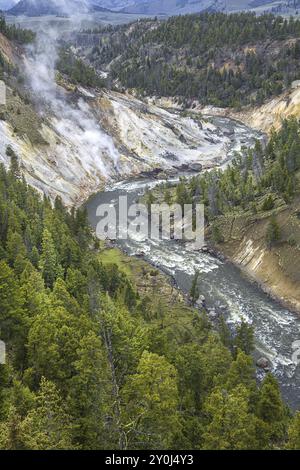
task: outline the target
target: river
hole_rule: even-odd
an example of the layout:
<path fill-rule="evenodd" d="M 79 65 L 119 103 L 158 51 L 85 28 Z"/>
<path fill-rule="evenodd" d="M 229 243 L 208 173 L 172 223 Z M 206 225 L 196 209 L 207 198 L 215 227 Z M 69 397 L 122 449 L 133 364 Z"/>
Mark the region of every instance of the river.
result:
<path fill-rule="evenodd" d="M 185 293 L 189 291 L 195 271 L 199 270 L 199 289 L 206 299 L 206 304 L 213 322 L 219 315 L 223 315 L 229 325 L 234 326 L 243 319 L 254 326 L 256 342 L 255 358 L 262 357 L 268 358 L 271 365 L 271 370 L 278 379 L 282 390 L 283 396 L 292 409 L 300 409 L 300 366 L 293 361 L 293 342 L 300 340 L 300 317 L 288 310 L 272 299 L 253 283 L 238 269 L 228 262 L 223 262 L 209 254 L 191 251 L 183 244 L 173 241 L 162 241 L 129 239 L 115 241 L 118 246 L 132 257 L 142 252 L 145 259 L 174 278 L 178 286 Z M 90 222 L 94 229 L 99 219 L 96 215 L 96 209 L 101 204 L 117 205 L 119 196 L 127 195 L 130 202 L 135 201 L 144 193 L 147 187 L 153 187 L 163 181 L 148 177 L 133 179 L 109 184 L 104 192 L 98 193 L 88 201 L 87 206 Z M 235 130 L 232 146 L 228 151 L 228 161 L 243 144 L 253 145 L 254 140 L 261 137 L 257 132 L 245 126 L 225 118 L 213 118 L 218 125 Z M 259 380 L 263 377 L 265 372 L 258 368 L 257 373 Z M 175 176 L 173 182 L 179 179 Z"/>

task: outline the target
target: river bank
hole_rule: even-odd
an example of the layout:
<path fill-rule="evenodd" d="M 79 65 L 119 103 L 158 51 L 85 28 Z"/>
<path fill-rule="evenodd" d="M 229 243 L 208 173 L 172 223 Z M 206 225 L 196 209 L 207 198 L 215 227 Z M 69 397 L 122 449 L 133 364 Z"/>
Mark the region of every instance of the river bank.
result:
<path fill-rule="evenodd" d="M 226 249 L 219 246 L 221 245 L 209 244 L 209 253 L 217 259 L 232 265 L 236 268 L 240 270 L 241 274 L 242 275 L 247 278 L 249 282 L 265 293 L 268 298 L 273 301 L 280 305 L 284 309 L 288 310 L 299 316 L 300 316 L 300 308 L 295 307 L 293 303 L 287 299 L 279 296 L 267 283 L 262 281 L 253 271 L 235 261 L 236 260 L 226 253 Z"/>
<path fill-rule="evenodd" d="M 211 235 L 208 230 L 208 238 L 213 248 L 219 252 L 238 267 L 263 289 L 269 296 L 279 302 L 286 308 L 300 314 L 300 275 L 299 271 L 300 253 L 299 247 L 300 235 L 300 221 L 299 217 L 300 201 L 297 197 L 291 204 L 280 206 L 276 212 L 276 219 L 280 227 L 280 240 L 272 246 L 267 246 L 266 233 L 274 212 L 264 212 L 254 215 L 227 215 L 218 217 L 218 226 L 221 230 L 223 239 L 220 244 L 213 241 Z"/>

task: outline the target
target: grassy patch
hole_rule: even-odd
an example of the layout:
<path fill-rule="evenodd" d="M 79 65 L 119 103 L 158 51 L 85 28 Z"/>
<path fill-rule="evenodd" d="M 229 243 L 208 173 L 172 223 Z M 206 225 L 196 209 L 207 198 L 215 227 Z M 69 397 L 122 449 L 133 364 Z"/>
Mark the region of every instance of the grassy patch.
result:
<path fill-rule="evenodd" d="M 194 309 L 188 306 L 183 295 L 177 288 L 173 286 L 168 276 L 153 267 L 143 259 L 139 258 L 126 256 L 122 251 L 116 248 L 106 248 L 102 245 L 103 250 L 99 254 L 100 259 L 103 264 L 116 264 L 129 278 L 139 293 L 143 317 L 152 324 L 153 328 L 163 328 L 166 336 L 170 336 L 170 341 L 176 338 L 177 342 L 181 340 L 187 332 L 192 333 L 195 316 L 199 316 L 199 313 Z M 146 298 L 147 302 L 143 303 Z"/>

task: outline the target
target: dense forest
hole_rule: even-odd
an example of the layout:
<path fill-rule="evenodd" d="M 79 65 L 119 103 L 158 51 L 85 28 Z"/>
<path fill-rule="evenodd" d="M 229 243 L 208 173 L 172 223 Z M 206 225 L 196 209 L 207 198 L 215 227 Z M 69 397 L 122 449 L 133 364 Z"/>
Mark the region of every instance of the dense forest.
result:
<path fill-rule="evenodd" d="M 253 330 L 244 322 L 233 333 L 220 321 L 219 333 L 213 330 L 204 313 L 192 310 L 182 325 L 180 312 L 175 315 L 172 309 L 164 310 L 153 294 L 150 298 L 141 297 L 128 277 L 113 264 L 102 265 L 99 256 L 99 244 L 91 235 L 84 210 L 67 211 L 58 198 L 53 205 L 25 183 L 20 174 L 17 155 L 8 147 L 11 163 L 10 170 L 0 169 L 0 336 L 7 346 L 7 363 L 0 366 L 0 447 L 6 449 L 171 449 L 241 449 L 300 448 L 300 413 L 292 417 L 281 397 L 277 382 L 271 374 L 267 374 L 261 385 L 257 386 L 253 361 L 250 355 L 253 349 Z"/>
<path fill-rule="evenodd" d="M 182 97 L 186 101 L 196 99 L 202 103 L 223 107 L 228 106 L 237 108 L 252 103 L 260 104 L 271 97 L 279 94 L 290 85 L 292 81 L 299 78 L 300 38 L 300 21 L 296 19 L 285 20 L 270 14 L 257 17 L 251 13 L 244 13 L 228 15 L 217 13 L 173 17 L 165 21 L 144 20 L 129 25 L 84 31 L 74 39 L 81 50 L 81 54 L 97 69 L 108 71 L 111 79 L 127 88 L 134 88 L 145 94 Z"/>

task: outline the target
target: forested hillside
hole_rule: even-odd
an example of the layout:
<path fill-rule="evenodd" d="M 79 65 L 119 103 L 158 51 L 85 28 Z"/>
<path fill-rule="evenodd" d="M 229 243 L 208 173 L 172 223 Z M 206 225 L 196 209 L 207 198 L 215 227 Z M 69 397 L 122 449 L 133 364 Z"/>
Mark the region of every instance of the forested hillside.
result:
<path fill-rule="evenodd" d="M 243 323 L 233 337 L 222 322 L 219 335 L 212 330 L 204 314 L 190 311 L 182 325 L 180 311 L 165 310 L 154 294 L 149 298 L 141 297 L 126 275 L 113 264 L 101 264 L 98 244 L 91 235 L 83 209 L 68 213 L 58 198 L 53 208 L 47 199 L 43 199 L 22 181 L 16 155 L 8 149 L 11 154 L 11 167 L 8 173 L 1 166 L 0 185 L 0 225 L 1 231 L 0 260 L 0 337 L 7 343 L 8 363 L 0 366 L 0 447 L 7 449 L 71 449 L 128 448 L 133 449 L 170 448 L 243 449 L 299 446 L 300 414 L 292 419 L 281 399 L 277 383 L 271 375 L 267 375 L 261 386 L 257 388 L 252 358 L 248 355 L 253 348 L 251 328 Z"/>
<path fill-rule="evenodd" d="M 173 17 L 166 21 L 158 21 L 148 20 L 114 28 L 110 27 L 99 30 L 81 32 L 76 39 L 82 55 L 98 70 L 107 70 L 111 79 L 115 80 L 124 87 L 137 89 L 143 93 L 167 96 L 179 96 L 186 100 L 197 99 L 202 103 L 225 107 L 238 107 L 253 103 L 260 104 L 267 99 L 280 93 L 290 85 L 292 81 L 299 78 L 300 36 L 300 20 L 292 18 L 288 20 L 270 15 L 256 16 L 250 13 L 228 15 L 217 13 Z"/>
<path fill-rule="evenodd" d="M 12 43 L 8 42 L 3 47 L 8 46 L 9 50 L 12 46 L 13 43 L 15 48 L 16 47 L 30 43 L 34 40 L 36 34 L 31 31 L 23 29 L 14 25 L 8 25 L 3 17 L 0 13 L 0 44 L 1 47 L 4 39 L 4 43 L 7 41 L 12 41 Z M 0 47 L 0 79 L 6 81 L 9 80 L 10 82 L 13 76 L 17 76 L 17 72 L 16 67 L 10 60 L 10 58 L 3 54 Z"/>

